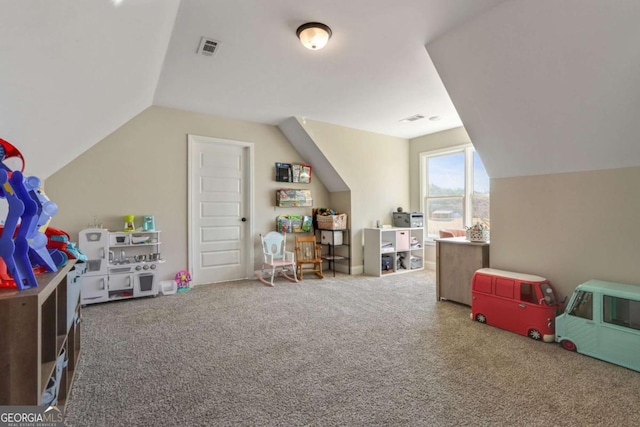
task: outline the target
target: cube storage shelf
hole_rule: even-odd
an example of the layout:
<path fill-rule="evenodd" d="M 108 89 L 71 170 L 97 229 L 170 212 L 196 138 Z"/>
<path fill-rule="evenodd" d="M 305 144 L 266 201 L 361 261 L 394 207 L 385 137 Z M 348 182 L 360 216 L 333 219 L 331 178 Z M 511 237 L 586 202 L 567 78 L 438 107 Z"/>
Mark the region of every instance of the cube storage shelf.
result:
<path fill-rule="evenodd" d="M 410 228 L 393 227 L 389 228 L 365 228 L 364 245 L 364 274 L 375 276 L 391 275 L 421 270 L 425 267 L 423 261 L 424 255 L 423 242 L 424 228 Z"/>
<path fill-rule="evenodd" d="M 56 272 L 47 273 L 37 276 L 38 287 L 19 291 L 15 289 L 0 289 L 0 324 L 3 330 L 0 336 L 0 405 L 16 405 L 27 406 L 48 404 L 43 399 L 44 392 L 56 399 L 57 406 L 64 407 L 70 392 L 80 354 L 80 276 L 73 271 L 75 260 L 71 260 Z M 52 387 L 56 390 L 52 395 Z"/>

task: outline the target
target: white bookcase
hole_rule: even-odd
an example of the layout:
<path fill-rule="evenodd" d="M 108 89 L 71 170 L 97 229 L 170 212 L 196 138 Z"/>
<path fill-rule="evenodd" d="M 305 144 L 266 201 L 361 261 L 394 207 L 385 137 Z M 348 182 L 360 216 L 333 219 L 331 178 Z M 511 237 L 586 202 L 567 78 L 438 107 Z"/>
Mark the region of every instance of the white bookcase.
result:
<path fill-rule="evenodd" d="M 424 228 L 409 228 L 394 227 L 390 228 L 365 228 L 364 253 L 364 273 L 373 276 L 393 275 L 424 269 L 424 251 L 423 247 L 424 233 Z"/>

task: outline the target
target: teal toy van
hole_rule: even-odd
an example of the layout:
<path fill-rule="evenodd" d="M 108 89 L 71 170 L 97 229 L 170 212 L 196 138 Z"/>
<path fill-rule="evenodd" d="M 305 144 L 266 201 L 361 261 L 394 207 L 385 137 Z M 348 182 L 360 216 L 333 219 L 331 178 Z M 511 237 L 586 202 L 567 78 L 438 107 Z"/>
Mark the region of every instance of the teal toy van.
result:
<path fill-rule="evenodd" d="M 640 372 L 640 286 L 595 280 L 591 280 L 577 286 L 563 313 L 556 317 L 556 340 L 563 348 L 619 365 Z"/>

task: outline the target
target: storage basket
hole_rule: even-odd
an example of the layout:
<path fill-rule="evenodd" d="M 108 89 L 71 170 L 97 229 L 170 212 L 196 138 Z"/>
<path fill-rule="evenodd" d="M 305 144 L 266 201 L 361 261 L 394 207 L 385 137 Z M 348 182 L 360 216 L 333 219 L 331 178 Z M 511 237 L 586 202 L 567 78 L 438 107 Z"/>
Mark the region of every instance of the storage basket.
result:
<path fill-rule="evenodd" d="M 318 229 L 331 230 L 342 230 L 347 228 L 347 214 L 339 214 L 337 215 L 317 215 L 316 220 Z"/>
<path fill-rule="evenodd" d="M 169 280 L 165 281 L 161 281 L 160 286 L 160 293 L 163 295 L 172 295 L 176 293 L 177 291 L 177 283 L 173 280 Z"/>
<path fill-rule="evenodd" d="M 325 231 L 321 231 L 321 238 L 320 240 L 322 244 L 338 246 L 343 244 L 343 235 L 341 231 L 337 232 L 333 231 L 329 231 L 323 230 Z"/>
<path fill-rule="evenodd" d="M 475 229 L 471 228 L 473 229 L 467 229 L 466 232 L 466 239 L 472 242 L 485 242 L 489 241 L 490 237 L 489 230 L 486 229 L 482 230 Z"/>

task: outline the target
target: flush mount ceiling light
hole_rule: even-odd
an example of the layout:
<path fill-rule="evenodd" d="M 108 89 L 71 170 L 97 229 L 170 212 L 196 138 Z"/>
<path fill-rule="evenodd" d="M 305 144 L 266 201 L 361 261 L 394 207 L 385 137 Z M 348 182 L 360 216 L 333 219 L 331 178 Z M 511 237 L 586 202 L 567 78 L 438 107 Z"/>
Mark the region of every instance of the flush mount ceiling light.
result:
<path fill-rule="evenodd" d="M 331 30 L 327 25 L 316 22 L 310 22 L 302 25 L 297 29 L 296 33 L 302 44 L 307 48 L 313 50 L 318 50 L 324 47 L 327 43 L 332 34 Z"/>

